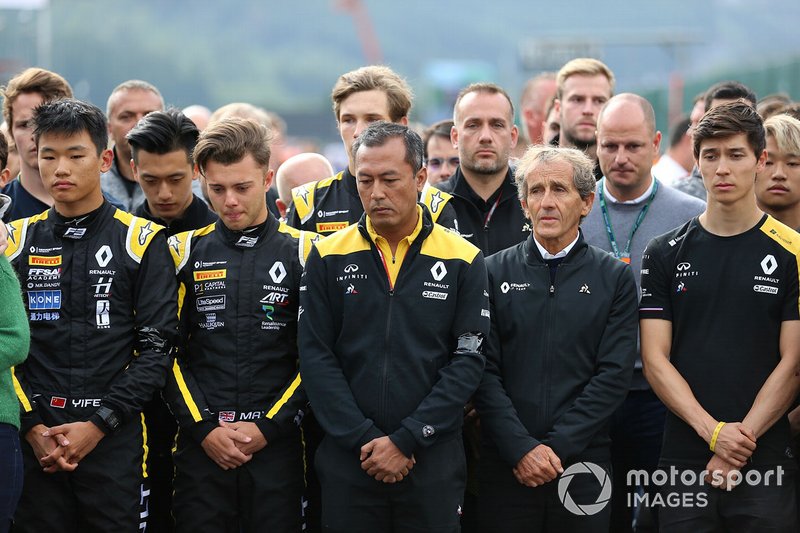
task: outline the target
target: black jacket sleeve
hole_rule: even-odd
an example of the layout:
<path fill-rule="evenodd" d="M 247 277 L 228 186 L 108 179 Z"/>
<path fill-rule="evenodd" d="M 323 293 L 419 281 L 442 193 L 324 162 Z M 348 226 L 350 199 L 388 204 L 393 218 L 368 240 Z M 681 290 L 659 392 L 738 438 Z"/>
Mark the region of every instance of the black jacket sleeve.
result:
<path fill-rule="evenodd" d="M 175 277 L 169 274 L 174 268 L 167 248 L 164 232 L 160 231 L 153 238 L 142 257 L 133 291 L 133 305 L 135 316 L 135 332 L 136 338 L 133 357 L 124 372 L 115 379 L 103 401 L 104 406 L 112 408 L 124 422 L 139 414 L 144 406 L 164 385 L 173 347 L 177 337 L 177 299 Z"/>
<path fill-rule="evenodd" d="M 494 289 L 497 285 L 491 280 L 490 285 L 491 319 L 492 325 L 486 348 L 486 367 L 478 390 L 475 396 L 475 405 L 480 414 L 482 431 L 497 448 L 501 458 L 514 468 L 521 458 L 541 443 L 531 435 L 521 421 L 515 408 L 504 387 L 501 369 L 503 368 L 503 355 L 502 344 L 496 323 L 497 317 L 494 305 Z M 499 438 L 491 438 L 495 435 Z"/>

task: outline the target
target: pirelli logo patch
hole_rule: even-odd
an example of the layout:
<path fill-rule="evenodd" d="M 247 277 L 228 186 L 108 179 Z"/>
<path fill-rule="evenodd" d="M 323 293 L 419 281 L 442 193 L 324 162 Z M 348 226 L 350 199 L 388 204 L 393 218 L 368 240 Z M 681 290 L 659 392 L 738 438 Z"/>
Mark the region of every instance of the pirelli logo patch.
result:
<path fill-rule="evenodd" d="M 316 223 L 316 233 L 327 232 L 333 232 L 341 230 L 347 228 L 349 225 L 349 223 L 345 221 L 346 222 L 336 222 Z"/>
<path fill-rule="evenodd" d="M 195 271 L 193 274 L 195 282 L 211 280 L 225 279 L 227 271 L 226 269 L 221 269 L 217 270 Z"/>
<path fill-rule="evenodd" d="M 29 265 L 48 266 L 60 266 L 62 263 L 62 255 L 54 256 L 46 256 L 30 255 L 29 258 Z"/>

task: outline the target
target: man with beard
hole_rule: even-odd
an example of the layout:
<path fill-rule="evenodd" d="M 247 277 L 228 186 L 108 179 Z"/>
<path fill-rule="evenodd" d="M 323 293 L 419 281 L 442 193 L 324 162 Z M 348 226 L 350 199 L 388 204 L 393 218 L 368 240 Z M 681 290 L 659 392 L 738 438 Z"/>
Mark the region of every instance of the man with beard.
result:
<path fill-rule="evenodd" d="M 514 123 L 514 107 L 508 95 L 500 86 L 489 83 L 477 83 L 468 86 L 459 93 L 454 106 L 454 126 L 450 137 L 458 150 L 460 165 L 452 177 L 436 187 L 454 196 L 451 202 L 455 209 L 459 232 L 462 236 L 480 248 L 486 256 L 523 241 L 531 231 L 516 195 L 513 173 L 509 165 L 509 157 L 518 140 L 518 130 Z"/>
<path fill-rule="evenodd" d="M 557 90 L 554 108 L 560 119 L 560 134 L 558 142 L 559 147 L 576 148 L 583 151 L 595 161 L 595 176 L 598 180 L 603 176 L 596 158 L 596 125 L 600 110 L 613 94 L 615 80 L 613 72 L 602 62 L 591 58 L 576 58 L 565 64 L 557 74 Z"/>

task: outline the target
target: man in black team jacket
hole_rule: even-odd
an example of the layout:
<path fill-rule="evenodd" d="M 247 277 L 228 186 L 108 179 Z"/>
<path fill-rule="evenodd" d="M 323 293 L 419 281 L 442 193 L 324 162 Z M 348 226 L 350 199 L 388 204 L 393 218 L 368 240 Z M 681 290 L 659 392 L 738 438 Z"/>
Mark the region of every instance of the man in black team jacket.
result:
<path fill-rule="evenodd" d="M 103 200 L 99 174 L 111 165 L 112 152 L 105 149 L 107 138 L 105 119 L 99 108 L 73 100 L 61 100 L 38 107 L 34 117 L 39 166 L 44 183 L 54 200 L 55 207 L 37 216 L 12 222 L 7 253 L 25 287 L 32 339 L 28 361 L 14 369 L 14 378 L 22 409 L 22 427 L 25 476 L 23 493 L 15 519 L 19 531 L 138 531 L 147 517 L 147 493 L 143 484 L 147 474 L 145 459 L 147 452 L 142 408 L 164 384 L 177 325 L 176 284 L 173 277 L 164 275 L 172 266 L 162 227 L 115 208 Z"/>
<path fill-rule="evenodd" d="M 454 196 L 450 202 L 455 209 L 457 222 L 456 230 L 465 238 L 481 249 L 486 256 L 516 244 L 525 239 L 530 232 L 530 227 L 519 204 L 512 170 L 509 165 L 509 159 L 512 149 L 516 146 L 518 131 L 514 123 L 514 109 L 510 98 L 503 89 L 493 84 L 482 83 L 470 85 L 461 91 L 454 106 L 454 126 L 450 136 L 458 149 L 460 164 L 455 174 L 435 187 Z"/>
<path fill-rule="evenodd" d="M 167 236 L 207 226 L 218 218 L 202 200 L 192 193 L 193 180 L 198 179 L 198 173 L 194 168 L 192 154 L 200 132 L 192 121 L 178 110 L 170 109 L 165 112 L 154 111 L 144 116 L 126 136 L 132 157 L 130 163 L 135 181 L 141 186 L 145 199 L 135 211 L 136 215 L 166 227 Z M 153 530 L 167 532 L 172 530 L 173 522 L 171 509 L 173 469 L 172 453 L 177 427 L 175 420 L 159 393 L 144 409 L 145 417 L 148 428 L 150 501 L 148 527 Z"/>
<path fill-rule="evenodd" d="M 490 326 L 483 254 L 469 242 L 432 222 L 430 213 L 417 203 L 416 189 L 425 182 L 422 141 L 417 134 L 400 125 L 382 122 L 369 127 L 354 144 L 358 188 L 366 211 L 359 223 L 318 242 L 309 257 L 301 292 L 299 338 L 301 370 L 308 395 L 325 435 L 317 454 L 317 471 L 322 484 L 322 524 L 326 531 L 350 533 L 384 531 L 457 531 L 466 475 L 461 435 L 463 406 L 478 385 L 484 364 L 482 341 Z"/>
<path fill-rule="evenodd" d="M 193 165 L 192 154 L 200 133 L 192 121 L 175 108 L 164 112 L 156 111 L 144 116 L 126 136 L 131 150 L 132 158 L 130 163 L 134 178 L 143 191 L 145 199 L 136 210 L 135 214 L 165 226 L 170 236 L 179 233 L 207 226 L 218 219 L 201 198 L 192 193 L 193 181 L 199 179 L 199 172 Z"/>
<path fill-rule="evenodd" d="M 287 218 L 289 226 L 327 236 L 359 221 L 364 211 L 357 191 L 351 147 L 358 136 L 370 124 L 377 121 L 386 121 L 406 125 L 412 102 L 411 89 L 401 77 L 386 66 L 366 66 L 339 76 L 332 92 L 333 110 L 348 159 L 348 168 L 327 179 L 311 182 L 296 188 L 292 191 L 293 202 Z M 426 188 L 419 200 L 430 210 L 433 221 L 451 229 L 455 229 L 455 213 L 449 205 L 450 195 L 436 189 Z"/>
<path fill-rule="evenodd" d="M 300 275 L 314 235 L 284 226 L 268 212 L 265 193 L 270 183 L 268 133 L 264 127 L 249 119 L 229 118 L 216 122 L 202 133 L 193 156 L 207 183 L 210 201 L 220 215 L 220 221 L 201 229 L 173 236 L 169 242 L 178 273 L 182 344 L 167 385 L 166 397 L 180 425 L 175 456 L 176 469 L 174 511 L 177 531 L 295 532 L 301 529 L 303 477 L 302 447 L 299 424 L 307 401 L 300 385 L 297 348 L 297 323 Z"/>
<path fill-rule="evenodd" d="M 487 367 L 475 401 L 482 420 L 484 448 L 479 469 L 480 491 L 478 501 L 481 531 L 511 533 L 532 531 L 608 531 L 611 506 L 596 513 L 584 513 L 575 504 L 593 504 L 610 498 L 610 455 L 609 420 L 627 393 L 636 353 L 637 301 L 635 281 L 629 267 L 601 250 L 587 244 L 579 230 L 579 221 L 591 211 L 594 195 L 593 161 L 576 149 L 535 146 L 528 149 L 517 169 L 519 198 L 531 221 L 532 233 L 528 240 L 487 259 L 493 325 L 487 348 Z M 590 469 L 590 475 L 575 475 L 568 484 L 570 501 L 560 497 L 560 475 L 571 466 Z"/>
<path fill-rule="evenodd" d="M 327 236 L 358 222 L 365 211 L 356 186 L 355 169 L 351 147 L 361 132 L 373 122 L 384 121 L 405 125 L 412 105 L 412 92 L 406 81 L 388 67 L 372 65 L 360 68 L 340 76 L 333 88 L 331 97 L 338 130 L 348 157 L 348 167 L 334 176 L 319 181 L 309 182 L 292 190 L 292 205 L 287 215 L 287 224 L 293 227 Z M 308 485 L 308 533 L 315 533 L 319 528 L 319 484 L 313 467 L 315 452 L 322 435 L 313 411 L 304 420 L 304 433 L 309 470 Z M 422 192 L 420 200 L 430 211 L 433 221 L 451 229 L 456 229 L 455 213 L 450 203 L 450 195 L 437 189 L 419 187 Z"/>
<path fill-rule="evenodd" d="M 739 101 L 714 107 L 704 115 L 693 132 L 693 150 L 708 194 L 706 211 L 677 229 L 650 241 L 643 255 L 640 307 L 642 354 L 646 378 L 668 409 L 659 467 L 669 472 L 681 472 L 662 487 L 665 496 L 679 492 L 689 504 L 661 507 L 658 518 L 663 531 L 798 531 L 794 478 L 797 470 L 786 412 L 797 398 L 800 361 L 800 323 L 798 266 L 800 235 L 757 208 L 754 186 L 756 173 L 763 170 L 766 159 L 764 126 L 757 112 L 749 104 Z"/>

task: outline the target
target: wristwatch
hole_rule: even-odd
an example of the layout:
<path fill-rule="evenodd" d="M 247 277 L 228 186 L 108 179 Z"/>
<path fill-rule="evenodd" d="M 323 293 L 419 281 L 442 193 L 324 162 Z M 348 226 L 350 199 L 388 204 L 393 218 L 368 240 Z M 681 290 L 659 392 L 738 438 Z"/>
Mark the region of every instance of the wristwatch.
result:
<path fill-rule="evenodd" d="M 103 422 L 112 432 L 116 432 L 120 426 L 121 422 L 118 416 L 114 410 L 104 406 L 99 407 L 96 412 L 96 413 Z"/>

